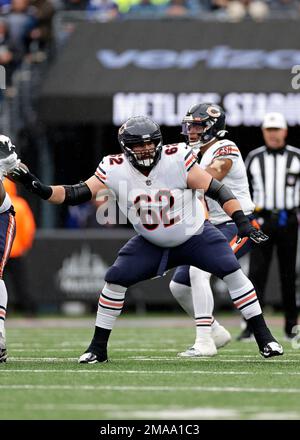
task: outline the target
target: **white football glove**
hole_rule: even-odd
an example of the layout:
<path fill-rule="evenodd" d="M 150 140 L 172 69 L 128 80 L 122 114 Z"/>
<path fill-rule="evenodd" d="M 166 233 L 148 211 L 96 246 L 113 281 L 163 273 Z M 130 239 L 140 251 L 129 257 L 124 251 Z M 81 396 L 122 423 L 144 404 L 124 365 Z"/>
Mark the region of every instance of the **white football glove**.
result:
<path fill-rule="evenodd" d="M 17 168 L 20 162 L 17 155 L 15 151 L 15 147 L 12 143 L 9 137 L 2 135 L 0 135 L 0 177 L 2 178 L 3 176 L 8 174 L 16 168 Z"/>

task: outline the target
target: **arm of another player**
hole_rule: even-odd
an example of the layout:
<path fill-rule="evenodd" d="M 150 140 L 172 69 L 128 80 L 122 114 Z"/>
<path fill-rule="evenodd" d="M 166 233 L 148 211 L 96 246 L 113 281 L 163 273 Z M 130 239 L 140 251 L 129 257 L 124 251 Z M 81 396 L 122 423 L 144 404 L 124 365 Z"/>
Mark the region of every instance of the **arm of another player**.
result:
<path fill-rule="evenodd" d="M 220 181 L 227 175 L 231 168 L 233 163 L 231 159 L 226 158 L 224 159 L 215 159 L 205 170 L 214 178 Z"/>
<path fill-rule="evenodd" d="M 49 186 L 44 184 L 24 166 L 20 166 L 12 172 L 10 176 L 13 180 L 21 183 L 29 190 L 43 199 L 55 204 L 77 205 L 95 198 L 97 194 L 100 190 L 105 190 L 108 188 L 94 176 L 92 176 L 85 182 L 74 185 L 65 185 Z"/>
<path fill-rule="evenodd" d="M 220 204 L 227 215 L 231 217 L 236 224 L 238 229 L 238 238 L 249 237 L 257 243 L 268 240 L 268 238 L 262 231 L 255 229 L 251 224 L 248 218 L 244 213 L 239 202 L 228 187 L 212 177 L 209 173 L 201 169 L 196 163 L 189 171 L 187 179 L 187 184 L 190 189 L 203 189 L 207 196 L 215 200 Z"/>

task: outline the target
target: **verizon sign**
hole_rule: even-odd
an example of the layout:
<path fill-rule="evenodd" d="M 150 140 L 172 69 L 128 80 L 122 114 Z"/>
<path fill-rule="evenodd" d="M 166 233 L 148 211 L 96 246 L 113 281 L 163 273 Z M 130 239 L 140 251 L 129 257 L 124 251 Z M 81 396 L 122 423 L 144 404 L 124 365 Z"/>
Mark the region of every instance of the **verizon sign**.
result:
<path fill-rule="evenodd" d="M 300 93 L 230 93 L 226 94 L 222 96 L 216 93 L 181 93 L 177 94 L 169 93 L 118 93 L 113 96 L 113 123 L 117 126 L 121 125 L 128 118 L 135 115 L 146 115 L 152 118 L 159 124 L 169 126 L 176 126 L 181 124 L 182 118 L 190 106 L 199 102 L 211 102 L 219 104 L 223 106 L 226 112 L 227 118 L 227 125 L 232 126 L 260 126 L 262 122 L 264 114 L 271 111 L 278 111 L 284 114 L 289 126 L 300 125 Z"/>
<path fill-rule="evenodd" d="M 290 94 L 300 91 L 300 74 L 296 67 L 300 65 L 300 28 L 298 20 L 279 20 L 275 27 L 273 19 L 258 23 L 248 20 L 238 23 L 218 22 L 217 29 L 212 23 L 203 21 L 200 26 L 197 20 L 146 20 L 126 21 L 96 23 L 80 22 L 68 43 L 53 65 L 43 84 L 39 100 L 41 118 L 49 123 L 73 123 L 111 124 L 112 119 L 117 126 L 132 114 L 149 114 L 161 123 L 171 126 L 177 125 L 191 103 L 205 100 L 222 103 L 226 107 L 229 123 L 234 126 L 242 124 L 249 126 L 258 126 L 265 111 L 269 109 L 283 110 L 291 126 L 299 123 L 299 98 Z M 84 63 L 77 62 L 84 59 Z"/>
<path fill-rule="evenodd" d="M 279 70 L 290 69 L 296 64 L 300 64 L 300 50 L 292 49 L 265 50 L 261 49 L 234 49 L 228 46 L 216 46 L 210 49 L 192 50 L 187 49 L 182 51 L 178 51 L 169 49 L 161 49 L 143 50 L 129 49 L 119 53 L 113 50 L 107 49 L 99 50 L 96 55 L 97 59 L 104 68 L 109 69 L 124 69 L 131 65 L 135 66 L 136 68 L 156 70 L 176 68 L 179 69 L 193 69 L 200 63 L 204 63 L 205 67 L 209 69 L 279 69 Z"/>

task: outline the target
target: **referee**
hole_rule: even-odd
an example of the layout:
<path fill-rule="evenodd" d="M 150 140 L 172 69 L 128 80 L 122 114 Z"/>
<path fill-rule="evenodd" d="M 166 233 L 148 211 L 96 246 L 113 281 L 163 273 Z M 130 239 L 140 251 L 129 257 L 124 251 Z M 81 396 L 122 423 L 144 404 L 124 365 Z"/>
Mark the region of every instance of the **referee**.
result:
<path fill-rule="evenodd" d="M 295 286 L 296 276 L 296 263 L 298 228 L 297 213 L 300 203 L 299 199 L 300 193 L 300 149 L 286 144 L 285 140 L 288 132 L 286 122 L 283 115 L 279 113 L 267 113 L 263 119 L 262 129 L 265 145 L 251 151 L 245 161 L 251 193 L 256 207 L 255 211 L 257 219 L 264 233 L 269 236 L 269 240 L 261 246 L 257 246 L 251 251 L 249 277 L 256 288 L 261 305 L 264 305 L 264 293 L 273 252 L 273 248 L 276 247 L 280 272 L 282 303 L 285 320 L 284 332 L 288 339 L 294 336 L 292 329 L 297 323 L 296 290 Z M 250 329 L 246 327 L 238 338 L 240 340 L 246 340 L 252 337 Z"/>

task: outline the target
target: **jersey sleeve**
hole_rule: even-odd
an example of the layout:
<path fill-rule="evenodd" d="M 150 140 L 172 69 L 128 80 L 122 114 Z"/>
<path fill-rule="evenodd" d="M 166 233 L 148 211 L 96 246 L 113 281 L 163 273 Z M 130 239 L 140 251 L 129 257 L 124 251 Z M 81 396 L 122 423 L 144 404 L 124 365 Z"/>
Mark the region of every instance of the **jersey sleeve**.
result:
<path fill-rule="evenodd" d="M 232 162 L 236 161 L 240 156 L 241 158 L 241 154 L 236 144 L 230 141 L 224 141 L 218 145 L 217 149 L 213 152 L 212 162 L 218 159 L 228 159 L 232 160 Z"/>
<path fill-rule="evenodd" d="M 109 181 L 110 167 L 109 156 L 105 156 L 99 164 L 94 174 L 103 184 L 107 185 Z"/>
<path fill-rule="evenodd" d="M 173 155 L 175 156 L 179 165 L 183 170 L 185 174 L 187 174 L 193 166 L 194 164 L 198 162 L 198 159 L 196 155 L 193 151 L 191 147 L 184 143 L 180 143 L 178 144 L 174 144 L 170 146 L 167 146 L 166 150 L 166 154 L 172 155 L 174 150 L 175 154 Z"/>
<path fill-rule="evenodd" d="M 176 156 L 178 169 L 179 173 L 178 174 L 178 184 L 180 180 L 181 181 L 182 188 L 187 187 L 187 182 L 188 174 L 191 169 L 198 161 L 197 157 L 189 146 L 184 143 L 180 143 L 179 145 L 178 143 L 178 151 L 175 156 Z M 180 179 L 179 181 L 179 175 L 180 177 L 181 175 Z"/>
<path fill-rule="evenodd" d="M 188 173 L 193 166 L 197 163 L 197 157 L 192 150 L 187 144 L 183 143 L 177 143 L 179 144 L 164 145 L 162 153 L 163 156 L 164 170 L 167 174 L 171 168 L 175 171 L 171 174 L 176 176 L 176 184 L 183 188 L 187 188 L 187 179 Z"/>
<path fill-rule="evenodd" d="M 188 174 L 192 167 L 198 162 L 197 157 L 194 153 L 191 147 L 184 143 L 179 143 L 178 146 L 177 160 L 177 164 L 179 168 L 179 172 L 178 177 L 180 174 L 181 178 L 181 183 L 182 187 L 187 187 L 187 182 Z"/>
<path fill-rule="evenodd" d="M 186 173 L 188 173 L 193 166 L 198 162 L 197 156 L 196 156 L 193 151 L 190 147 L 186 147 L 189 148 L 184 157 L 184 165 Z"/>

